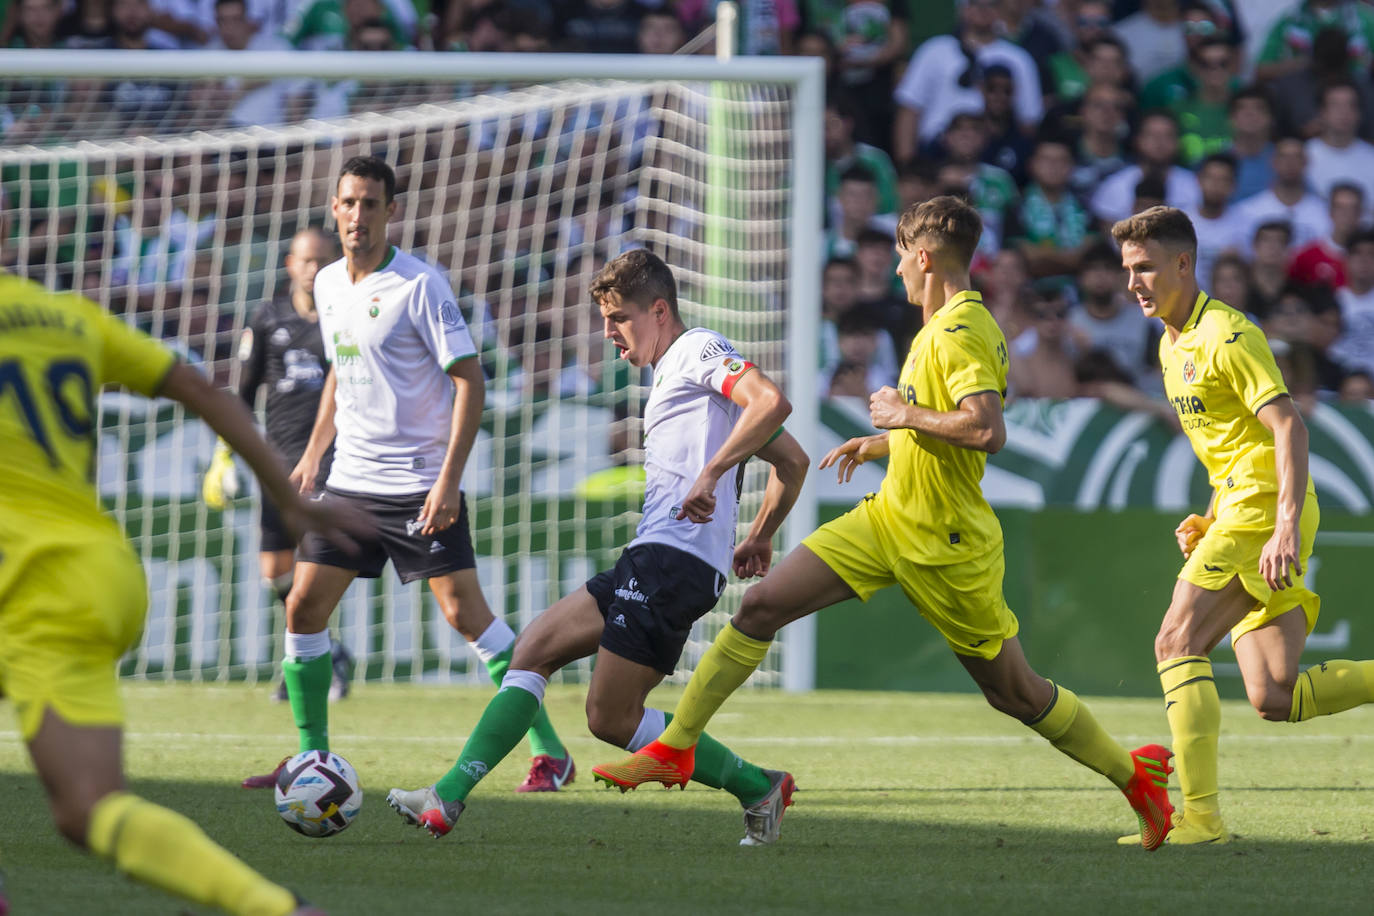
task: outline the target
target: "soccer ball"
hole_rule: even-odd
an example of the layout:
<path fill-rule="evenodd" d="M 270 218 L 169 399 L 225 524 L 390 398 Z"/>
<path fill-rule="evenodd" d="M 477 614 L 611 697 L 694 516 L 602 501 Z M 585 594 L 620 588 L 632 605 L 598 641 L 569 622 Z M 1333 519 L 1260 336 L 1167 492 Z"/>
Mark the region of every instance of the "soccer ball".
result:
<path fill-rule="evenodd" d="M 316 838 L 333 836 L 348 827 L 361 809 L 363 794 L 354 768 L 342 756 L 326 751 L 313 750 L 300 753 L 283 764 L 278 776 L 274 792 L 277 811 L 289 827 L 305 836 Z"/>

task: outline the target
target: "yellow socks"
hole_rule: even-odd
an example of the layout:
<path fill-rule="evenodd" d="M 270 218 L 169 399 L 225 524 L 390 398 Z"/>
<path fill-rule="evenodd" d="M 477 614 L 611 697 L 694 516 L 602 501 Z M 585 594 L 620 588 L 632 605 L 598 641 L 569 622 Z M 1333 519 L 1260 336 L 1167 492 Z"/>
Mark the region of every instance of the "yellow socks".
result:
<path fill-rule="evenodd" d="M 1299 722 L 1316 716 L 1333 714 L 1374 701 L 1374 661 L 1331 660 L 1320 664 L 1299 674 L 1293 696 L 1293 703 L 1288 722 Z"/>
<path fill-rule="evenodd" d="M 118 792 L 103 797 L 91 811 L 86 844 L 100 857 L 113 861 L 122 872 L 136 879 L 196 903 L 216 906 L 236 916 L 286 916 L 297 907 L 292 893 L 271 882 L 208 838 L 200 828 L 183 816 L 128 793 Z"/>
<path fill-rule="evenodd" d="M 1026 724 L 1048 740 L 1053 746 L 1076 761 L 1105 776 L 1119 788 L 1124 788 L 1133 774 L 1134 766 L 1128 752 L 1102 729 L 1086 705 L 1082 704 L 1073 692 L 1058 685 L 1054 685 L 1054 692 L 1048 705 L 1036 718 Z"/>
<path fill-rule="evenodd" d="M 728 696 L 744 683 L 766 656 L 771 641 L 760 641 L 745 635 L 728 623 L 702 657 L 677 706 L 672 720 L 658 740 L 671 747 L 685 749 L 696 744 L 707 723 Z"/>
<path fill-rule="evenodd" d="M 1215 818 L 1219 816 L 1217 751 L 1220 726 L 1220 704 L 1210 660 L 1203 656 L 1184 656 L 1161 661 L 1157 668 L 1164 694 L 1166 715 L 1172 732 L 1174 761 L 1184 800 L 1184 814 L 1190 818 Z"/>

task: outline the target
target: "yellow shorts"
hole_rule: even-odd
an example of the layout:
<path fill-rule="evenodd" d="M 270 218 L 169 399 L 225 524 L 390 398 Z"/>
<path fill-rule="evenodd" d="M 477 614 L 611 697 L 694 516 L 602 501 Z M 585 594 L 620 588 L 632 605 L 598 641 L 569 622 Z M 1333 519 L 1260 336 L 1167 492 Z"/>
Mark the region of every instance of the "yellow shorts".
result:
<path fill-rule="evenodd" d="M 146 611 L 146 582 L 137 557 L 123 540 L 103 539 L 38 546 L 13 560 L 23 565 L 11 579 L 12 587 L 0 597 L 0 688 L 14 705 L 25 741 L 36 735 L 47 707 L 69 723 L 86 726 L 117 726 L 123 723 L 123 709 L 117 693 L 117 661 L 140 638 Z"/>
<path fill-rule="evenodd" d="M 863 500 L 848 513 L 820 527 L 802 542 L 866 601 L 879 589 L 898 583 L 908 599 L 937 630 L 957 654 L 992 659 L 999 654 L 1003 641 L 1017 635 L 1019 623 L 1003 597 L 1004 556 L 1001 547 L 963 563 L 938 566 L 921 564 L 904 557 L 885 525 L 876 498 Z"/>
<path fill-rule="evenodd" d="M 1293 585 L 1278 591 L 1271 590 L 1259 572 L 1260 554 L 1273 533 L 1276 510 L 1270 499 L 1268 505 L 1247 501 L 1222 506 L 1217 517 L 1180 571 L 1179 578 L 1210 591 L 1220 590 L 1238 576 L 1246 592 L 1256 600 L 1256 607 L 1231 630 L 1232 641 L 1271 622 L 1294 608 L 1302 607 L 1306 616 L 1306 627 L 1309 635 L 1317 622 L 1321 599 L 1305 586 L 1305 576 L 1293 574 Z M 1305 574 L 1308 569 L 1320 515 L 1316 499 L 1309 494 L 1304 503 L 1300 520 L 1300 562 Z"/>

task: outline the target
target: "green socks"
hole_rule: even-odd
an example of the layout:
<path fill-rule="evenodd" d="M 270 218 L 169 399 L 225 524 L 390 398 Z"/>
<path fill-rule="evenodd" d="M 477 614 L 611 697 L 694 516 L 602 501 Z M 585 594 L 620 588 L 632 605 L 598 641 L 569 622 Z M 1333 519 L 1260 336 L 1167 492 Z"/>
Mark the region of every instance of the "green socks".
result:
<path fill-rule="evenodd" d="M 282 663 L 283 677 L 286 683 L 294 720 L 299 733 L 300 751 L 329 750 L 328 733 L 328 696 L 332 675 L 332 660 L 329 652 L 303 662 L 289 656 Z"/>
<path fill-rule="evenodd" d="M 513 750 L 540 711 L 541 698 L 520 687 L 506 687 L 499 690 L 489 703 L 454 765 L 435 785 L 435 791 L 443 801 L 464 800 L 480 780 Z"/>
<path fill-rule="evenodd" d="M 540 701 L 535 711 L 532 722 L 527 724 L 527 733 L 532 757 L 546 755 L 559 759 L 567 758 L 568 754 Z M 488 672 L 492 680 L 499 688 L 508 669 L 513 653 L 513 645 L 485 662 Z"/>
<path fill-rule="evenodd" d="M 760 767 L 743 759 L 708 734 L 702 733 L 699 738 L 695 750 L 695 767 L 692 777 L 693 781 L 711 788 L 724 789 L 746 806 L 754 804 L 763 798 L 772 789 L 772 784 Z M 665 713 L 665 724 L 672 721 L 673 715 Z"/>

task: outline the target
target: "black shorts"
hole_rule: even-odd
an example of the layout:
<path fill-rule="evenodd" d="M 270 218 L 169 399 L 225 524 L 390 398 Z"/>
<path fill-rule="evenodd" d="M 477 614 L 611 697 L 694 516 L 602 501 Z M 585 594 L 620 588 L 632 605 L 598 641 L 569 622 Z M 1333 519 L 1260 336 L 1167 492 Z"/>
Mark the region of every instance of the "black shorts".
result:
<path fill-rule="evenodd" d="M 319 498 L 329 502 L 349 503 L 366 513 L 375 523 L 378 532 L 374 538 L 359 540 L 359 553 L 351 554 L 313 533 L 307 534 L 301 543 L 300 560 L 356 571 L 363 578 L 378 578 L 389 558 L 403 583 L 475 567 L 475 555 L 471 537 L 465 496 L 461 499 L 458 519 L 453 525 L 432 535 L 421 535 L 418 519 L 428 493 L 397 496 L 368 495 L 326 488 Z"/>
<path fill-rule="evenodd" d="M 632 545 L 622 553 L 614 568 L 596 575 L 586 582 L 587 591 L 594 597 L 605 622 L 599 645 L 621 657 L 671 676 L 679 660 L 693 624 L 715 606 L 725 585 L 725 577 L 708 563 L 680 549 L 662 544 Z"/>
<path fill-rule="evenodd" d="M 259 528 L 260 532 L 260 552 L 294 551 L 297 546 L 274 503 L 264 494 L 260 500 Z M 323 490 L 329 472 L 332 455 L 332 447 L 322 461 L 315 488 L 317 492 Z M 285 453 L 283 465 L 288 474 L 292 471 L 301 456 Z"/>

